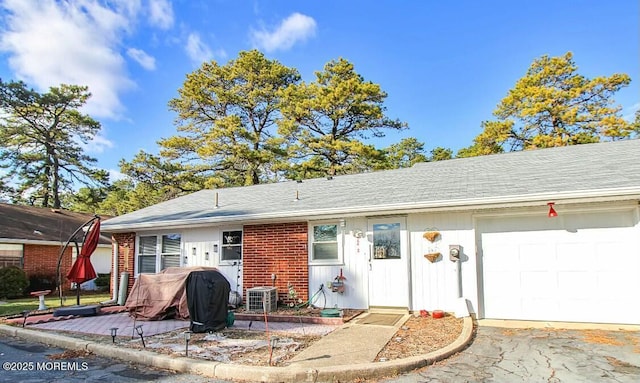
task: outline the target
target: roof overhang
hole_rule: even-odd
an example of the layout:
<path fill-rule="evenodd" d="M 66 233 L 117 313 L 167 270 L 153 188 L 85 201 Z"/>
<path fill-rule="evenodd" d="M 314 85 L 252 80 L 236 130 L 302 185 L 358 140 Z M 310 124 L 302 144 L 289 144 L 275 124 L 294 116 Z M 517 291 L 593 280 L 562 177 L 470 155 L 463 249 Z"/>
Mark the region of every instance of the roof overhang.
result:
<path fill-rule="evenodd" d="M 253 224 L 276 222 L 287 222 L 303 220 L 318 220 L 349 216 L 353 217 L 396 214 L 404 214 L 422 212 L 464 211 L 545 205 L 549 202 L 562 203 L 585 203 L 628 200 L 640 199 L 640 187 L 589 190 L 505 196 L 452 200 L 426 201 L 366 206 L 357 206 L 346 208 L 335 208 L 282 212 L 276 212 L 187 219 L 163 220 L 148 222 L 117 224 L 110 225 L 107 220 L 103 223 L 102 231 L 113 233 L 131 232 L 149 230 L 162 230 L 199 227 L 234 223 Z"/>

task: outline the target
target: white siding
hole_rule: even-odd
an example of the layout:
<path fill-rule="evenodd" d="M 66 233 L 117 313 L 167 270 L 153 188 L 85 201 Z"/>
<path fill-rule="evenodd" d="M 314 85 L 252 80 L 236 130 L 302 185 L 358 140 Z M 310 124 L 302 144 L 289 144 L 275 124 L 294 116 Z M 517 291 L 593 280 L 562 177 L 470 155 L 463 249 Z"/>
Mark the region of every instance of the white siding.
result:
<path fill-rule="evenodd" d="M 221 237 L 221 230 L 217 227 L 211 227 L 209 228 L 201 228 L 187 229 L 182 231 L 182 239 L 183 253 L 187 258 L 187 264 L 190 266 L 201 266 L 216 267 L 225 277 L 229 281 L 232 291 L 242 291 L 242 267 L 241 263 L 234 265 L 224 264 L 220 265 Z M 215 250 L 217 244 L 217 253 Z M 193 253 L 195 247 L 195 256 Z"/>
<path fill-rule="evenodd" d="M 102 274 L 111 273 L 112 257 L 112 250 L 111 246 L 107 246 L 99 245 L 91 256 L 90 260 L 93 267 L 97 274 Z M 96 290 L 97 288 L 93 279 L 82 284 L 81 285 L 81 290 Z M 75 246 L 72 246 L 72 262 L 75 262 L 77 258 L 77 255 Z"/>
<path fill-rule="evenodd" d="M 409 233 L 409 250 L 411 277 L 410 310 L 418 310 L 425 309 L 431 311 L 437 309 L 453 311 L 457 308 L 456 265 L 448 259 L 449 245 L 461 245 L 463 249 L 462 280 L 462 296 L 469 300 L 473 309 L 477 308 L 477 291 L 475 237 L 471 213 L 448 213 L 428 214 L 411 214 L 407 218 L 407 229 Z M 347 218 L 345 219 L 344 254 L 344 265 L 322 266 L 310 264 L 309 271 L 309 287 L 310 295 L 314 294 L 321 284 L 325 285 L 339 274 L 341 267 L 345 278 L 346 290 L 344 294 L 332 293 L 325 288 L 328 307 L 358 308 L 365 309 L 369 307 L 368 288 L 368 271 L 369 249 L 367 238 L 356 238 L 354 234 L 358 231 L 367 234 L 367 218 Z M 437 228 L 441 233 L 441 238 L 435 244 L 443 256 L 433 264 L 422 256 L 435 246 L 422 237 L 427 228 Z M 315 303 L 322 306 L 322 297 Z"/>
<path fill-rule="evenodd" d="M 356 238 L 354 234 L 357 230 L 366 234 L 367 226 L 366 218 L 345 218 L 345 227 L 338 228 L 344 231 L 343 249 L 344 253 L 344 263 L 339 265 L 309 265 L 309 293 L 311 297 L 323 284 L 327 303 L 323 304 L 322 293 L 315 302 L 316 306 L 325 307 L 354 308 L 364 309 L 368 308 L 368 279 L 367 275 L 368 265 L 368 249 L 366 238 Z M 331 292 L 326 285 L 328 281 L 333 281 L 340 272 L 342 268 L 346 289 L 344 293 Z"/>
<path fill-rule="evenodd" d="M 462 296 L 470 301 L 473 312 L 477 306 L 477 290 L 475 238 L 471 213 L 426 213 L 409 215 L 408 224 L 410 235 L 412 302 L 410 309 L 416 311 L 424 309 L 428 311 L 436 310 L 455 311 L 458 291 L 456 262 L 449 261 L 449 245 L 462 245 Z M 430 229 L 436 229 L 441 233 L 440 238 L 432 243 L 423 238 L 423 234 Z M 435 251 L 440 252 L 441 256 L 436 262 L 432 263 L 423 255 Z"/>

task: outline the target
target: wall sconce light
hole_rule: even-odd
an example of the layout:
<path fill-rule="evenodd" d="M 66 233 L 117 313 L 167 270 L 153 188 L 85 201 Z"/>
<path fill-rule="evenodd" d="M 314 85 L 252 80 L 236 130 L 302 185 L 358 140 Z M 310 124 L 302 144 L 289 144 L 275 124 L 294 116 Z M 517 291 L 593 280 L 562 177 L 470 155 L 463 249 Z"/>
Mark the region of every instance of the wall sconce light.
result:
<path fill-rule="evenodd" d="M 184 335 L 185 343 L 185 356 L 188 356 L 188 351 L 189 339 L 190 341 L 192 331 L 186 331 L 182 334 Z"/>
<path fill-rule="evenodd" d="M 205 252 L 205 260 L 207 260 L 208 262 L 209 258 L 209 252 Z"/>
<path fill-rule="evenodd" d="M 117 330 L 119 329 L 116 327 L 114 327 L 110 329 L 110 331 L 112 339 L 112 343 L 115 343 L 115 339 L 117 335 Z"/>
<path fill-rule="evenodd" d="M 139 325 L 135 327 L 135 329 L 137 333 L 140 337 L 144 348 L 146 348 L 146 345 L 144 340 L 143 333 L 142 325 Z"/>
<path fill-rule="evenodd" d="M 195 256 L 197 252 L 197 251 L 196 247 L 193 247 L 192 250 L 192 255 Z"/>
<path fill-rule="evenodd" d="M 548 217 L 550 218 L 557 217 L 558 215 L 553 206 L 554 206 L 554 202 L 550 202 L 546 204 L 550 207 L 549 208 Z"/>
<path fill-rule="evenodd" d="M 214 253 L 218 253 L 218 244 L 214 244 L 213 247 L 213 251 Z"/>

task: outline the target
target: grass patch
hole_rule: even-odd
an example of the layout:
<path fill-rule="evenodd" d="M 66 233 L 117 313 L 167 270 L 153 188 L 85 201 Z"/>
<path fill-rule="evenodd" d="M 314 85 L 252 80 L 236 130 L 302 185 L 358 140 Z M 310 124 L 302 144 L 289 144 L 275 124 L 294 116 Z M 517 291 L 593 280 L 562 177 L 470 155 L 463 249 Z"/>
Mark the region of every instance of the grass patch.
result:
<path fill-rule="evenodd" d="M 20 315 L 24 310 L 34 311 L 38 309 L 39 306 L 38 297 L 31 297 L 29 298 L 12 299 L 6 300 L 7 304 L 0 304 L 0 316 Z M 107 293 L 101 294 L 82 293 L 80 297 L 80 304 L 95 304 L 101 302 L 107 301 L 111 299 L 111 295 Z M 45 297 L 45 304 L 50 309 L 61 308 L 59 296 L 55 295 L 50 295 Z M 65 296 L 66 300 L 64 304 L 65 307 L 75 305 L 76 303 L 76 298 L 75 294 L 70 294 Z"/>

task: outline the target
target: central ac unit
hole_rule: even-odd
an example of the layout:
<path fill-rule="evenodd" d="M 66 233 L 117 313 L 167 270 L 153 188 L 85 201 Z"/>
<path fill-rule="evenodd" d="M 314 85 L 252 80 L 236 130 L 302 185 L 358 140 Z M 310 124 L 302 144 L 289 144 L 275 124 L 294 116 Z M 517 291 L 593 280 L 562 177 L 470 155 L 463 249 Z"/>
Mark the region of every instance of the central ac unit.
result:
<path fill-rule="evenodd" d="M 277 289 L 273 287 L 264 286 L 266 287 L 256 287 L 247 289 L 247 297 L 246 301 L 247 307 L 247 311 L 262 312 L 271 312 L 277 310 Z"/>

